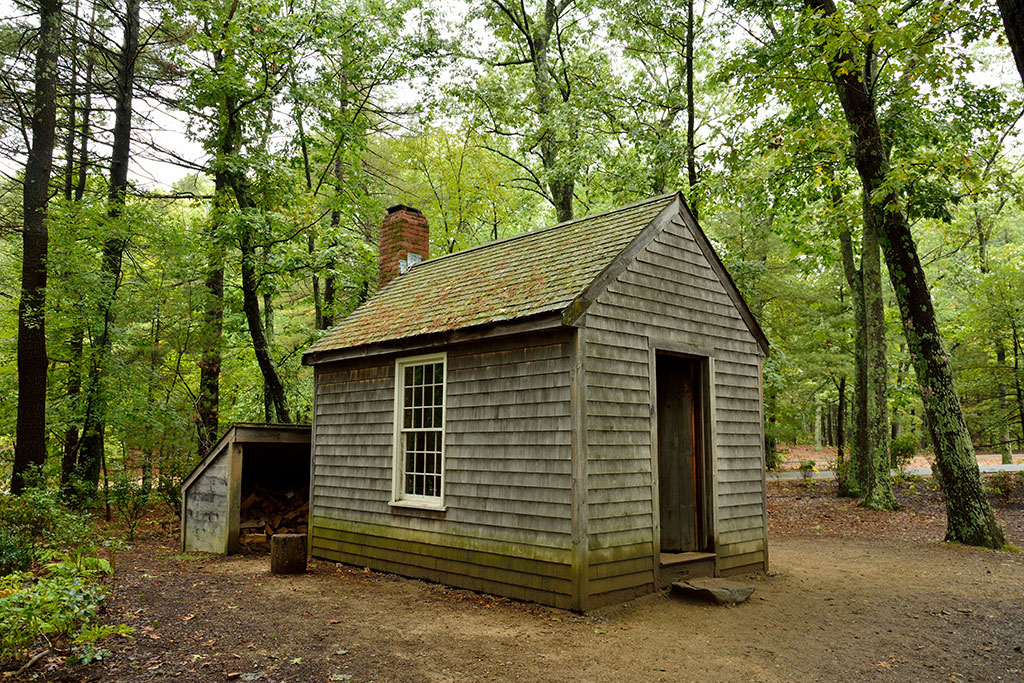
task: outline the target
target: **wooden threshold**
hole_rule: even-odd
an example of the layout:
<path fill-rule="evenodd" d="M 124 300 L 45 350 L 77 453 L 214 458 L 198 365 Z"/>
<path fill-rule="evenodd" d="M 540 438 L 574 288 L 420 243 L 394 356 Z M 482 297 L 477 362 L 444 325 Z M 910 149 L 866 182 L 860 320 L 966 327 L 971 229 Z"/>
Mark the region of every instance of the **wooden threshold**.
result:
<path fill-rule="evenodd" d="M 686 552 L 682 553 L 660 553 L 660 563 L 662 567 L 667 567 L 694 562 L 698 562 L 708 560 L 712 560 L 716 557 L 715 553 L 691 552 Z"/>

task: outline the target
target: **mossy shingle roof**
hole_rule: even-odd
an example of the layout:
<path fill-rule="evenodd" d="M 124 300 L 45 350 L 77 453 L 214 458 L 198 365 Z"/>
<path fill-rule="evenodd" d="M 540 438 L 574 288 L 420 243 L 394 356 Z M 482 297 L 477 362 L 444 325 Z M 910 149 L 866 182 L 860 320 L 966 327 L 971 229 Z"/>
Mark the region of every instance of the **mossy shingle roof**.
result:
<path fill-rule="evenodd" d="M 498 241 L 417 264 L 406 273 L 393 279 L 389 284 L 306 351 L 308 355 L 516 319 L 539 314 L 561 311 L 571 303 L 631 241 L 677 197 L 674 193 L 599 214 Z"/>

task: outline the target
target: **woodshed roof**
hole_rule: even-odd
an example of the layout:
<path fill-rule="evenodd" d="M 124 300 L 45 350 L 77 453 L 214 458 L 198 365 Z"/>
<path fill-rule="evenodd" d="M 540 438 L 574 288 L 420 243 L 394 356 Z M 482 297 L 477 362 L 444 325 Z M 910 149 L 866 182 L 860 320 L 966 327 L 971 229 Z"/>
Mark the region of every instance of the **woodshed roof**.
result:
<path fill-rule="evenodd" d="M 611 210 L 418 263 L 403 275 L 397 277 L 313 345 L 304 353 L 304 363 L 317 363 L 316 357 L 340 350 L 516 320 L 541 314 L 562 312 L 572 304 L 655 219 L 678 200 L 683 212 L 687 211 L 679 193 L 671 193 Z M 727 289 L 735 287 L 725 273 Z"/>

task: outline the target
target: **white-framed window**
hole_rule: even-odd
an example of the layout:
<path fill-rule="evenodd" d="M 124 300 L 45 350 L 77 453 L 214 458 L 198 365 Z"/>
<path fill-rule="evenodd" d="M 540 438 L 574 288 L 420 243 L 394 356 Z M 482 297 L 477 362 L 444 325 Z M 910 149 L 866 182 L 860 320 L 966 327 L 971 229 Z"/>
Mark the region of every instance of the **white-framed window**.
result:
<path fill-rule="evenodd" d="M 444 507 L 444 436 L 446 389 L 446 353 L 440 353 L 396 360 L 394 455 L 394 484 L 391 504 L 435 509 Z"/>

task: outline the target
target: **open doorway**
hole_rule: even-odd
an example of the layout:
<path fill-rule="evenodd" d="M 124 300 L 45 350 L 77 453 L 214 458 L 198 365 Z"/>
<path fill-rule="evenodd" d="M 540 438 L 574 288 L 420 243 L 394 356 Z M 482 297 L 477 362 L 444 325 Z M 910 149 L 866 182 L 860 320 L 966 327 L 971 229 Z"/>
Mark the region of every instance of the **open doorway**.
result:
<path fill-rule="evenodd" d="M 708 475 L 706 425 L 707 376 L 705 359 L 656 353 L 659 507 L 662 554 L 705 553 L 712 551 L 708 496 Z"/>

